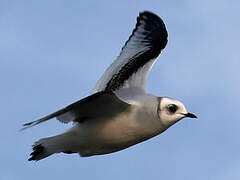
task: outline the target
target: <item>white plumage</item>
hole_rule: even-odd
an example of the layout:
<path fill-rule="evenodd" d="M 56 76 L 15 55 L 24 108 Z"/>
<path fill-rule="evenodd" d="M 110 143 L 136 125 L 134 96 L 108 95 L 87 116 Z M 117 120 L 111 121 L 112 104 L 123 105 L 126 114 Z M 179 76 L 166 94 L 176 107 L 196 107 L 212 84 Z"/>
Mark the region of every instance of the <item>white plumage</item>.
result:
<path fill-rule="evenodd" d="M 53 154 L 62 152 L 67 153 L 79 153 L 82 157 L 105 154 L 121 150 L 150 138 L 159 134 L 184 117 L 197 118 L 194 114 L 188 113 L 182 103 L 171 98 L 157 97 L 146 92 L 146 82 L 147 76 L 157 57 L 166 45 L 168 36 L 167 31 L 163 22 L 158 16 L 150 12 L 145 11 L 139 14 L 136 26 L 132 34 L 124 46 L 119 56 L 109 67 L 97 83 L 93 91 L 93 94 L 41 119 L 28 123 L 24 124 L 24 129 L 31 127 L 48 120 L 56 117 L 62 123 L 74 122 L 73 126 L 68 131 L 56 136 L 41 139 L 33 145 L 33 151 L 29 160 L 40 160 Z"/>

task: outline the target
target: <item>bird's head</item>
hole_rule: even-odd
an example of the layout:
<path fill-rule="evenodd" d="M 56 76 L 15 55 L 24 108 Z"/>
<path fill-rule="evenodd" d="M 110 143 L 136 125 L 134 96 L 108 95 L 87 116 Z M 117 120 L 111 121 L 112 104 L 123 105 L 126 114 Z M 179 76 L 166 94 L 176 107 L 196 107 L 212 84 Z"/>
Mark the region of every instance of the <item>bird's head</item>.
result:
<path fill-rule="evenodd" d="M 197 118 L 197 116 L 193 114 L 188 112 L 183 104 L 179 101 L 175 100 L 171 98 L 163 97 L 164 98 L 159 98 L 159 102 L 158 113 L 160 120 L 164 126 L 169 127 L 180 120 L 186 117 L 193 118 Z"/>

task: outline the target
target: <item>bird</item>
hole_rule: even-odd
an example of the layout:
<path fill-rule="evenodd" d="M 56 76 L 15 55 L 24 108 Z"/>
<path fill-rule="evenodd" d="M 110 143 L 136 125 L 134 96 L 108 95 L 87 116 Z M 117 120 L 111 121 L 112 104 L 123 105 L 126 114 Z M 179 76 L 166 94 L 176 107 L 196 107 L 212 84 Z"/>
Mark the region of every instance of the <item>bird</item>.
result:
<path fill-rule="evenodd" d="M 162 19 L 154 13 L 149 11 L 144 11 L 139 13 L 135 27 L 130 36 L 122 48 L 120 54 L 112 64 L 107 69 L 98 81 L 90 95 L 59 110 L 40 119 L 24 124 L 22 130 L 26 129 L 54 118 L 63 123 L 67 123 L 72 122 L 72 126 L 64 132 L 55 136 L 43 138 L 35 142 L 32 147 L 33 151 L 30 155 L 29 161 L 38 161 L 56 153 L 64 153 L 68 154 L 77 153 L 82 157 L 87 157 L 112 153 L 122 150 L 147 140 L 160 134 L 179 121 L 184 118 L 198 118 L 193 113 L 189 113 L 182 102 L 168 97 L 159 97 L 146 92 L 146 80 L 149 72 L 160 54 L 167 44 L 168 40 L 168 33 L 165 25 Z"/>

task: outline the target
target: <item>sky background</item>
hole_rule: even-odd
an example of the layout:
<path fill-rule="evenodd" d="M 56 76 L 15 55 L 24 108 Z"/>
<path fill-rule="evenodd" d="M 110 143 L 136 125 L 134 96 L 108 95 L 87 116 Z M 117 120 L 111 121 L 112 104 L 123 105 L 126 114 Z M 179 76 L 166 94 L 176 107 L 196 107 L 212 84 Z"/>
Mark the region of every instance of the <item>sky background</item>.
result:
<path fill-rule="evenodd" d="M 240 180 L 240 129 L 239 108 L 240 76 L 239 72 L 240 62 L 239 44 L 240 20 L 240 1 L 234 0 L 200 0 L 175 0 L 169 1 L 155 0 L 143 1 L 137 0 L 129 1 L 125 0 L 117 1 L 74 1 L 60 0 L 22 1 L 0 0 L 0 110 L 1 114 L 0 139 L 0 180 L 19 180 L 32 179 L 36 180 L 51 179 L 113 179 L 117 180 L 128 179 L 143 180 L 147 179 L 190 180 Z M 149 10 L 159 15 L 165 22 L 169 35 L 169 42 L 151 72 L 148 79 L 147 88 L 150 93 L 160 96 L 169 96 L 182 101 L 190 112 L 194 113 L 200 118 L 196 119 L 185 119 L 176 124 L 161 135 L 122 151 L 112 154 L 87 158 L 81 158 L 76 154 L 71 155 L 57 154 L 36 163 L 27 161 L 33 142 L 43 137 L 55 135 L 66 130 L 71 125 L 65 125 L 53 120 L 19 133 L 23 123 L 38 119 L 88 95 L 104 71 L 119 54 L 122 46 L 128 38 L 135 26 L 137 15 L 144 10 Z"/>

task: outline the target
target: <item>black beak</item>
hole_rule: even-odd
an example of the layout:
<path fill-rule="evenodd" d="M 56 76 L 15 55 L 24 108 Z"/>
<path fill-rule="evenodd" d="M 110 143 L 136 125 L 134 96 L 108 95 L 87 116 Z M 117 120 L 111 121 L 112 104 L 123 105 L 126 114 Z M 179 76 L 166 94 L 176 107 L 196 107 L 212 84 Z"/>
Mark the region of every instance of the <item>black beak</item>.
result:
<path fill-rule="evenodd" d="M 185 115 L 185 117 L 193 118 L 197 118 L 197 116 L 191 113 L 188 113 L 183 115 Z"/>

